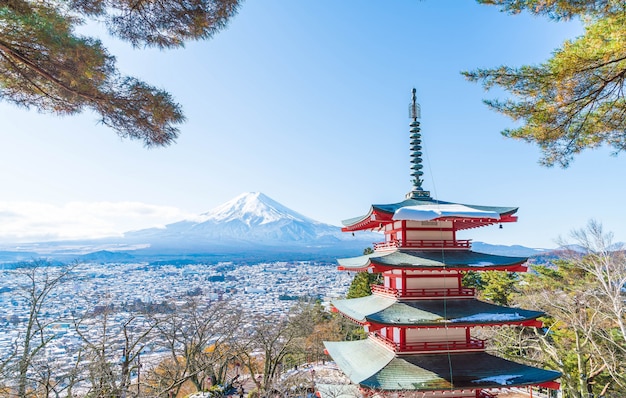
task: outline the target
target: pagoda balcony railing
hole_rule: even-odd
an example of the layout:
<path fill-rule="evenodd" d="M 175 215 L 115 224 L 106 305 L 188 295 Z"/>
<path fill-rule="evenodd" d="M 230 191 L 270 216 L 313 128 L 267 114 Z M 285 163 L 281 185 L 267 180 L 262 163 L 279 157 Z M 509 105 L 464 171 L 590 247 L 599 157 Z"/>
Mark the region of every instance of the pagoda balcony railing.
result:
<path fill-rule="evenodd" d="M 396 352 L 420 352 L 443 351 L 456 351 L 479 350 L 485 350 L 485 340 L 477 339 L 471 339 L 468 341 L 457 341 L 421 342 L 411 342 L 403 344 L 397 343 L 390 339 L 380 335 L 377 332 L 371 335 L 381 343 Z"/>
<path fill-rule="evenodd" d="M 477 291 L 473 288 L 462 287 L 458 288 L 431 288 L 409 289 L 399 289 L 387 287 L 382 285 L 372 284 L 370 286 L 372 293 L 399 298 L 433 298 L 456 297 L 463 297 L 470 298 L 475 297 Z"/>
<path fill-rule="evenodd" d="M 471 248 L 471 240 L 392 240 L 389 241 L 374 243 L 374 250 L 389 250 L 397 248 L 435 249 L 467 249 Z"/>

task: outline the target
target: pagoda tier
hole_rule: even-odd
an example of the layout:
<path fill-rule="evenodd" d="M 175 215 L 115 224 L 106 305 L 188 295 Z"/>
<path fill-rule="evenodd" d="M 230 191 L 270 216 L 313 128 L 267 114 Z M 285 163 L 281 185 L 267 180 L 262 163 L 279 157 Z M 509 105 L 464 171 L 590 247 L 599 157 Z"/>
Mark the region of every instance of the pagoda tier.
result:
<path fill-rule="evenodd" d="M 520 386 L 537 385 L 549 382 L 560 376 L 558 372 L 540 369 L 513 362 L 482 352 L 424 354 L 398 356 L 374 339 L 345 342 L 325 342 L 326 349 L 342 370 L 354 383 L 372 392 L 381 391 L 389 392 L 400 391 L 448 392 L 450 395 L 436 395 L 434 396 L 478 397 L 481 390 Z"/>
<path fill-rule="evenodd" d="M 414 199 L 410 198 L 400 202 L 391 204 L 372 205 L 369 211 L 366 215 L 342 221 L 345 226 L 341 229 L 346 232 L 365 230 L 379 230 L 384 227 L 386 231 L 391 229 L 402 230 L 403 223 L 407 228 L 434 227 L 438 229 L 444 228 L 450 231 L 455 231 L 485 226 L 500 223 L 517 222 L 517 217 L 513 215 L 517 212 L 518 207 L 504 207 L 469 205 L 437 200 L 429 198 Z M 435 221 L 441 221 L 440 225 L 431 223 Z"/>
<path fill-rule="evenodd" d="M 378 330 L 385 327 L 420 328 L 433 328 L 475 326 L 515 325 L 541 326 L 541 322 L 535 320 L 545 313 L 502 306 L 480 301 L 476 299 L 460 299 L 400 300 L 375 294 L 365 297 L 343 300 L 333 301 L 333 307 L 347 317 L 362 325 L 366 326 L 367 331 Z M 415 337 L 419 338 L 417 332 Z"/>
<path fill-rule="evenodd" d="M 453 250 L 445 251 L 440 249 L 436 251 L 407 249 L 395 249 L 393 250 L 377 250 L 373 253 L 366 255 L 350 258 L 338 259 L 339 270 L 354 271 L 383 272 L 391 270 L 421 270 L 425 271 L 441 269 L 461 271 L 486 271 L 497 270 L 513 272 L 523 272 L 528 269 L 524 265 L 528 258 L 523 257 L 514 257 L 493 255 L 466 250 L 462 251 Z"/>
<path fill-rule="evenodd" d="M 343 228 L 344 232 L 363 229 L 369 229 L 384 233 L 385 240 L 374 244 L 374 250 L 393 250 L 397 248 L 420 250 L 467 250 L 471 248 L 471 241 L 457 239 L 457 232 L 462 229 L 478 227 L 497 223 L 514 222 L 518 219 L 510 214 L 518 210 L 514 208 L 506 215 L 493 211 L 461 212 L 457 211 L 451 212 L 441 209 L 445 205 L 435 205 L 431 206 L 415 206 L 399 207 L 391 219 L 386 221 L 379 220 L 373 215 L 358 219 L 355 224 Z M 453 205 L 457 208 L 464 205 Z"/>
<path fill-rule="evenodd" d="M 334 301 L 332 309 L 362 326 L 370 336 L 398 355 L 440 352 L 456 352 L 485 351 L 485 341 L 471 338 L 471 328 L 477 326 L 520 326 L 541 327 L 542 323 L 536 319 L 544 314 L 542 312 L 506 307 L 480 301 L 474 298 L 447 299 L 438 298 L 434 299 L 404 300 L 388 297 L 376 293 L 365 297 Z"/>

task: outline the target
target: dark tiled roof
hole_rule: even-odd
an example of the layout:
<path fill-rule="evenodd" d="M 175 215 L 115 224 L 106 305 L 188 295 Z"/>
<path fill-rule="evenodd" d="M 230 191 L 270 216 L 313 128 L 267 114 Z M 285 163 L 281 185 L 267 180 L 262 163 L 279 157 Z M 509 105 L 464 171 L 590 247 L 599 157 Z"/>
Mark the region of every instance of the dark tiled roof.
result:
<path fill-rule="evenodd" d="M 362 216 L 349 219 L 342 221 L 343 225 L 348 226 L 353 225 L 368 218 L 374 211 L 378 211 L 391 214 L 400 208 L 408 206 L 443 204 L 460 204 L 458 203 L 450 202 L 433 199 L 407 199 L 398 203 L 386 204 L 376 204 L 372 205 L 368 214 Z M 509 207 L 489 206 L 475 205 L 461 204 L 473 209 L 484 211 L 491 211 L 499 213 L 501 216 L 515 214 L 519 208 L 515 207 Z"/>
<path fill-rule="evenodd" d="M 328 352 L 347 376 L 355 383 L 367 388 L 382 390 L 407 390 L 420 391 L 458 389 L 493 388 L 534 385 L 554 380 L 560 376 L 558 372 L 541 369 L 506 360 L 483 352 L 410 355 L 397 357 L 387 350 L 370 339 L 351 342 L 325 342 Z M 380 355 L 379 350 L 384 350 L 390 353 L 384 355 Z"/>
<path fill-rule="evenodd" d="M 376 252 L 372 254 L 352 258 L 338 259 L 338 264 L 346 268 L 363 268 L 370 264 L 407 268 L 439 267 L 454 268 L 466 268 L 471 267 L 480 270 L 486 270 L 499 267 L 516 265 L 524 262 L 528 259 L 524 257 L 513 257 L 493 255 L 466 250 L 421 250 L 397 249 L 392 251 Z"/>
<path fill-rule="evenodd" d="M 370 322 L 387 325 L 412 325 L 427 326 L 449 324 L 461 326 L 477 324 L 481 325 L 498 324 L 532 320 L 545 314 L 541 312 L 501 306 L 473 299 L 456 299 L 414 300 L 398 301 L 397 299 L 374 295 L 364 297 L 344 300 L 334 301 L 333 305 L 341 312 L 351 318 L 361 322 Z"/>

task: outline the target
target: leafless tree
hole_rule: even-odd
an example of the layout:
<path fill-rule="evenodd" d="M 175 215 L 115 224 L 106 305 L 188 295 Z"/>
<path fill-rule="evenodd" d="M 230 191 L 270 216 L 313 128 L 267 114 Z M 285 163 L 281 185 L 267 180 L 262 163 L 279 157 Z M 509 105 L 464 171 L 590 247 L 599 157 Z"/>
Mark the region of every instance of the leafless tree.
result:
<path fill-rule="evenodd" d="M 579 245 L 585 249 L 586 253 L 583 257 L 578 259 L 577 264 L 580 268 L 592 276 L 598 285 L 591 293 L 589 298 L 599 310 L 603 317 L 616 323 L 619 329 L 622 347 L 626 347 L 626 255 L 622 244 L 613 243 L 613 234 L 604 232 L 602 224 L 592 219 L 585 228 L 574 231 L 573 236 Z"/>
<path fill-rule="evenodd" d="M 235 357 L 228 344 L 241 326 L 241 311 L 226 302 L 203 302 L 200 298 L 189 297 L 188 301 L 170 314 L 158 315 L 160 321 L 156 324 L 158 344 L 167 352 L 165 358 L 149 372 L 150 394 L 157 396 L 177 395 L 186 383 L 192 383 L 194 391 L 200 391 L 214 384 L 226 385 L 229 381 L 227 372 L 229 368 L 234 367 Z"/>
<path fill-rule="evenodd" d="M 139 373 L 141 365 L 139 361 L 141 354 L 154 337 L 153 330 L 157 324 L 154 319 L 139 313 L 131 313 L 117 309 L 105 300 L 75 320 L 75 330 L 82 341 L 82 348 L 87 371 L 86 378 L 89 384 L 88 395 L 94 397 L 116 397 L 141 396 L 138 379 L 136 389 L 131 390 L 131 377 L 133 373 Z"/>
<path fill-rule="evenodd" d="M 9 395 L 11 389 L 9 380 L 10 380 L 9 366 L 11 361 L 14 357 L 14 352 L 5 352 L 0 361 L 0 396 Z"/>
<path fill-rule="evenodd" d="M 597 355 L 598 366 L 604 369 L 611 374 L 612 381 L 620 386 L 622 391 L 626 391 L 626 379 L 624 375 L 626 358 L 626 255 L 622 244 L 613 243 L 613 233 L 604 231 L 602 224 L 592 219 L 585 228 L 573 231 L 572 236 L 577 244 L 585 251 L 583 256 L 569 256 L 568 260 L 588 276 L 590 282 L 582 297 L 576 305 L 584 307 L 587 312 L 592 312 L 599 327 L 589 328 L 584 331 Z M 603 390 L 600 395 L 605 395 Z"/>
<path fill-rule="evenodd" d="M 4 368 L 9 379 L 9 384 L 15 385 L 15 393 L 19 398 L 33 396 L 35 392 L 41 388 L 49 391 L 53 384 L 50 375 L 41 378 L 41 369 L 38 365 L 46 362 L 42 357 L 46 348 L 54 336 L 48 326 L 56 320 L 46 316 L 45 313 L 56 290 L 71 274 L 73 266 L 54 266 L 47 262 L 40 260 L 21 264 L 16 268 L 15 273 L 19 286 L 14 292 L 18 299 L 23 301 L 28 311 L 26 319 L 17 325 L 20 329 L 18 336 L 14 344 L 14 351 L 0 366 Z"/>
<path fill-rule="evenodd" d="M 261 396 L 269 396 L 274 392 L 283 390 L 279 377 L 282 373 L 284 361 L 289 357 L 300 357 L 306 351 L 306 338 L 313 332 L 313 323 L 306 312 L 301 308 L 296 308 L 281 317 L 266 315 L 258 315 L 250 319 L 246 335 L 238 336 L 233 345 L 235 345 L 242 363 L 249 371 L 254 381 Z"/>

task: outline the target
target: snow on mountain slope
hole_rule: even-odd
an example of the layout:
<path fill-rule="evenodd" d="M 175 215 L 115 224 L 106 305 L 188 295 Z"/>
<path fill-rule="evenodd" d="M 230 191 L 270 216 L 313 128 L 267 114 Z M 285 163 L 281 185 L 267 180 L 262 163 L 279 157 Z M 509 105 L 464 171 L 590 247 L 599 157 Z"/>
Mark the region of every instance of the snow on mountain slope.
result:
<path fill-rule="evenodd" d="M 304 216 L 284 206 L 263 194 L 259 192 L 252 192 L 248 193 L 244 193 L 208 212 L 201 214 L 196 221 L 200 223 L 210 221 L 217 223 L 226 223 L 232 221 L 240 221 L 249 226 L 257 225 L 261 225 L 287 219 L 297 221 L 308 222 L 314 224 L 320 224 L 320 223 Z"/>
<path fill-rule="evenodd" d="M 315 221 L 282 205 L 259 192 L 243 194 L 215 208 L 196 217 L 167 225 L 163 228 L 152 228 L 128 232 L 121 238 L 115 237 L 92 240 L 20 244 L 20 249 L 10 248 L 15 252 L 0 252 L 0 262 L 12 259 L 16 261 L 28 254 L 31 259 L 43 254 L 48 258 L 72 258 L 69 256 L 101 251 L 88 259 L 103 261 L 124 261 L 124 255 L 111 254 L 107 251 L 132 253 L 132 261 L 137 261 L 144 256 L 164 255 L 173 256 L 192 256 L 200 254 L 216 255 L 221 253 L 242 255 L 247 253 L 255 258 L 261 253 L 295 258 L 310 253 L 343 257 L 358 255 L 367 247 L 371 247 L 372 243 L 385 240 L 381 234 L 370 232 L 342 233 L 340 227 Z M 541 250 L 515 246 L 497 246 L 474 241 L 472 250 L 492 254 L 516 256 L 532 256 Z"/>
<path fill-rule="evenodd" d="M 253 193 L 245 193 L 191 220 L 185 220 L 167 225 L 163 228 L 154 228 L 126 233 L 124 237 L 133 242 L 148 242 L 154 246 L 204 245 L 239 246 L 244 243 L 250 248 L 261 246 L 278 246 L 287 244 L 301 246 L 329 246 L 351 242 L 365 247 L 376 241 L 383 240 L 379 234 L 360 234 L 356 237 L 341 231 L 340 227 L 322 223 L 309 218 L 288 208 L 259 192 Z"/>

